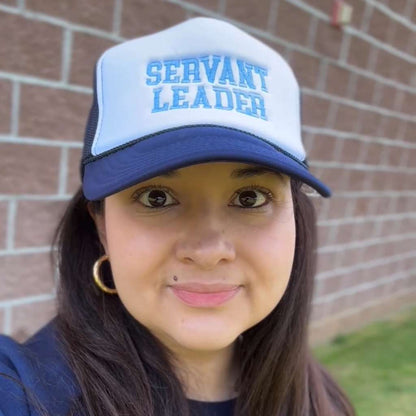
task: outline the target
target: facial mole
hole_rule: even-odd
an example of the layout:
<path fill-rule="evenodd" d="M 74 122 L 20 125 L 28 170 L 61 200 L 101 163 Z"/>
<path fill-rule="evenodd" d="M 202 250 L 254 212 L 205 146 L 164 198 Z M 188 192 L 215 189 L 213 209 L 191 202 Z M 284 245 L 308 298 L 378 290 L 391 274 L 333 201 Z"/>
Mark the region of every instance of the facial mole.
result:
<path fill-rule="evenodd" d="M 178 281 L 178 277 L 175 275 L 174 277 L 173 275 L 173 280 L 176 281 Z"/>

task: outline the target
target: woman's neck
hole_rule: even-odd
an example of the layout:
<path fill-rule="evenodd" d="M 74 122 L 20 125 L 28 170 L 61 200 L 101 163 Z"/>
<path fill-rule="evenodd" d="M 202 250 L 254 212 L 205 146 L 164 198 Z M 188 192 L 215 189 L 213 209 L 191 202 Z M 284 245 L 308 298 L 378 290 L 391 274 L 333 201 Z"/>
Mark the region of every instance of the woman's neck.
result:
<path fill-rule="evenodd" d="M 230 346 L 220 351 L 208 352 L 193 352 L 179 355 L 175 354 L 177 365 L 177 374 L 183 386 L 187 398 L 194 400 L 205 401 L 223 401 L 228 400 L 237 396 L 235 388 L 235 384 L 237 376 L 237 367 L 235 362 L 234 345 Z"/>

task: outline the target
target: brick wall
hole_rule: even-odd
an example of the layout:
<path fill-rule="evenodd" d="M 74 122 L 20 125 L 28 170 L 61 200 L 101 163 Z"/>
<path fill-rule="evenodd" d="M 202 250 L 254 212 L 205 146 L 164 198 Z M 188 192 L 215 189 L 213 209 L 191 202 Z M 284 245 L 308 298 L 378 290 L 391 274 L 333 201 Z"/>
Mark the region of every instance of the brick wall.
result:
<path fill-rule="evenodd" d="M 52 233 L 67 201 L 79 184 L 78 165 L 84 128 L 91 100 L 91 84 L 93 64 L 103 50 L 119 42 L 167 27 L 190 17 L 202 15 L 227 19 L 253 34 L 281 53 L 292 65 L 302 86 L 305 145 L 310 154 L 312 171 L 336 192 L 330 201 L 311 194 L 319 214 L 319 265 L 311 331 L 312 342 L 319 342 L 338 333 L 351 330 L 416 302 L 416 57 L 416 0 L 348 0 L 354 8 L 351 24 L 339 31 L 328 23 L 333 1 L 322 0 L 0 0 L 0 331 L 22 340 L 39 328 L 55 313 L 55 282 L 57 277 L 49 260 L 49 249 Z"/>

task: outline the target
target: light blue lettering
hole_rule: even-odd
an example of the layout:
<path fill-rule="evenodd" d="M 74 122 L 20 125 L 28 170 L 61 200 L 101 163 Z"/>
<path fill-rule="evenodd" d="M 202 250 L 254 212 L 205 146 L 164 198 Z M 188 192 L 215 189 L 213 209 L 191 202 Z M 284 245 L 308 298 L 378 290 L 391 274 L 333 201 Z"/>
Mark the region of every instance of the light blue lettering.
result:
<path fill-rule="evenodd" d="M 163 62 L 165 66 L 165 78 L 163 82 L 164 83 L 178 83 L 180 82 L 180 78 L 177 74 L 177 70 L 180 66 L 180 61 L 178 60 L 166 60 Z"/>
<path fill-rule="evenodd" d="M 202 104 L 203 108 L 211 108 L 213 107 L 209 104 L 209 103 L 204 86 L 198 86 L 198 90 L 196 94 L 195 99 L 192 105 L 191 104 L 191 108 L 197 108 L 201 106 Z"/>
<path fill-rule="evenodd" d="M 173 97 L 172 104 L 169 109 L 175 109 L 188 108 L 189 106 L 189 102 L 187 101 L 183 101 L 187 98 L 184 94 L 189 92 L 189 87 L 185 86 L 186 87 L 172 86 L 171 88 L 173 93 Z"/>
<path fill-rule="evenodd" d="M 268 72 L 266 68 L 258 67 L 259 66 L 254 66 L 254 71 L 260 76 L 261 84 L 261 88 L 264 92 L 268 92 L 268 90 L 266 84 L 265 78 L 268 74 Z"/>
<path fill-rule="evenodd" d="M 237 60 L 237 63 L 239 71 L 239 86 L 242 87 L 248 87 L 251 89 L 255 90 L 256 88 L 255 84 L 254 84 L 252 71 L 253 69 L 253 65 L 252 65 L 240 60 Z"/>
<path fill-rule="evenodd" d="M 208 81 L 212 84 L 214 83 L 218 67 L 220 60 L 220 56 L 214 55 L 212 55 L 212 64 L 210 67 L 209 62 L 209 56 L 205 56 L 200 58 L 200 61 L 203 63 L 205 71 Z"/>
<path fill-rule="evenodd" d="M 165 102 L 161 107 L 160 102 L 160 94 L 163 89 L 163 88 L 159 87 L 161 88 L 154 88 L 153 90 L 154 98 L 154 102 L 152 112 L 153 113 L 165 111 L 169 110 L 168 109 L 168 103 Z"/>
<path fill-rule="evenodd" d="M 147 66 L 147 75 L 151 77 L 146 79 L 146 84 L 149 85 L 156 85 L 160 83 L 161 81 L 161 76 L 160 72 L 162 68 L 162 63 L 159 61 L 152 61 L 154 62 L 150 62 Z M 154 77 L 154 79 L 150 78 Z"/>
<path fill-rule="evenodd" d="M 232 85 L 236 85 L 230 59 L 230 57 L 226 56 L 225 55 L 223 62 L 223 69 L 221 75 L 219 79 L 219 84 L 226 84 L 228 83 Z"/>
<path fill-rule="evenodd" d="M 215 93 L 216 97 L 216 102 L 215 107 L 216 109 L 227 110 L 232 110 L 233 108 L 233 100 L 232 93 L 226 88 L 218 87 L 214 86 L 213 89 Z M 224 106 L 222 102 L 222 96 L 224 93 L 227 99 L 227 106 Z"/>
<path fill-rule="evenodd" d="M 250 93 L 251 98 L 252 110 L 252 115 L 256 117 L 259 117 L 264 120 L 267 120 L 266 111 L 265 106 L 264 99 L 261 94 L 254 93 Z"/>
<path fill-rule="evenodd" d="M 182 81 L 184 83 L 188 83 L 192 82 L 196 83 L 201 81 L 200 77 L 199 68 L 199 62 L 197 59 L 193 58 L 188 58 L 190 59 L 182 59 L 182 63 L 184 67 L 184 73 Z M 190 77 L 192 77 L 193 81 L 190 80 Z"/>
<path fill-rule="evenodd" d="M 251 99 L 250 94 L 243 91 L 237 90 L 233 90 L 236 100 L 236 111 L 245 114 L 252 116 L 253 116 L 252 112 L 251 112 L 250 108 L 246 107 L 248 105 L 248 101 L 245 99 Z"/>

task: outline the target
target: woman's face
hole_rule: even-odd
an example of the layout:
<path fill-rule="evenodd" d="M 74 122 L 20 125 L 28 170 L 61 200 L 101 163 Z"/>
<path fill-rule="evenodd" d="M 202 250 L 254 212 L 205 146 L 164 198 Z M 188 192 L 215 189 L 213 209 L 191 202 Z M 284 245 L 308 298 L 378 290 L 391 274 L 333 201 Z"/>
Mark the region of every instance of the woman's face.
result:
<path fill-rule="evenodd" d="M 229 347 L 240 334 L 266 317 L 279 302 L 287 286 L 293 262 L 295 247 L 295 225 L 290 182 L 287 176 L 263 170 L 259 172 L 254 165 L 226 162 L 212 162 L 191 166 L 145 181 L 106 198 L 104 214 L 95 218 L 102 243 L 108 255 L 118 296 L 132 316 L 174 351 L 214 351 Z"/>

